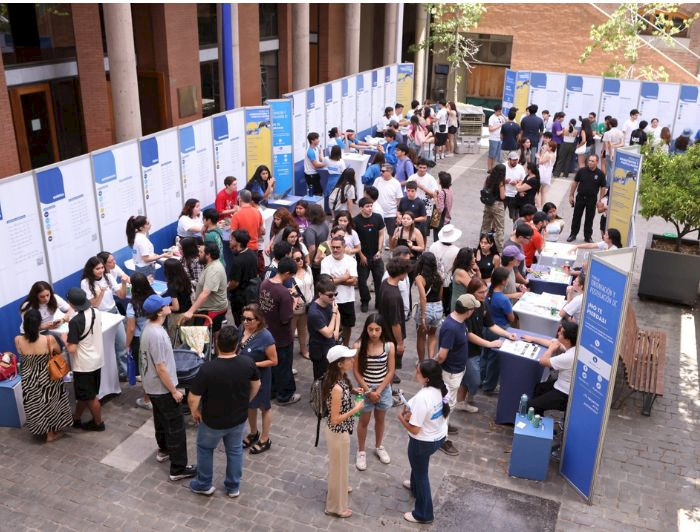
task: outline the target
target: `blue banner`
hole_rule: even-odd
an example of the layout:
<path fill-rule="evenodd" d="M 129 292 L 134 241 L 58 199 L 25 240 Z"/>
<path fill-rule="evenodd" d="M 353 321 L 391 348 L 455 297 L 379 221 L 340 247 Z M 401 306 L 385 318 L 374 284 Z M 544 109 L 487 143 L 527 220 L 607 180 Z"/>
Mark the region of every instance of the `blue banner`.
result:
<path fill-rule="evenodd" d="M 292 109 L 292 103 L 291 99 L 284 99 L 282 100 L 268 100 L 267 103 L 271 110 L 272 134 L 272 156 L 273 174 L 275 177 L 275 193 L 281 193 L 293 187 L 294 163 L 292 154 L 293 146 Z"/>
<path fill-rule="evenodd" d="M 505 74 L 502 103 L 503 112 L 506 116 L 509 109 L 513 106 L 515 97 L 516 77 L 516 71 L 511 70 L 507 69 Z"/>

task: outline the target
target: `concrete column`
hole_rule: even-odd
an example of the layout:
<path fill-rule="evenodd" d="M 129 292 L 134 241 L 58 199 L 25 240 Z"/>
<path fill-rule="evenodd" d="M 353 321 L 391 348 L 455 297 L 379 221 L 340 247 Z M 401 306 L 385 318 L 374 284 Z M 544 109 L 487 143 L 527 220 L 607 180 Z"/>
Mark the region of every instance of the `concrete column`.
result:
<path fill-rule="evenodd" d="M 309 3 L 300 3 L 292 5 L 292 25 L 293 57 L 293 74 L 292 87 L 294 91 L 309 87 L 310 81 L 310 51 L 309 44 L 310 40 L 309 35 Z"/>
<path fill-rule="evenodd" d="M 397 63 L 401 63 L 402 61 L 403 30 L 404 12 L 404 3 L 402 2 L 397 5 L 397 14 L 396 18 L 397 22 L 396 33 L 395 56 L 396 56 L 395 61 Z"/>
<path fill-rule="evenodd" d="M 425 99 L 424 87 L 426 72 L 425 73 L 426 61 L 426 50 L 419 50 L 415 52 L 414 75 L 414 91 L 415 99 L 421 102 Z M 428 26 L 427 21 L 428 21 L 426 9 L 422 4 L 417 4 L 415 34 L 416 43 L 421 43 L 426 42 L 428 35 L 427 28 Z"/>
<path fill-rule="evenodd" d="M 360 72 L 359 71 L 360 44 L 361 40 L 360 30 L 361 26 L 361 4 L 357 3 L 350 3 L 345 5 L 345 76 Z"/>
<path fill-rule="evenodd" d="M 396 58 L 396 43 L 397 21 L 397 4 L 393 3 L 386 3 L 385 8 L 384 37 L 383 50 L 383 65 L 388 65 L 394 63 Z"/>
<path fill-rule="evenodd" d="M 142 132 L 139 99 L 131 9 L 131 4 L 105 3 L 103 7 L 104 11 L 104 20 L 108 54 L 115 124 L 116 141 L 120 142 L 141 136 Z"/>

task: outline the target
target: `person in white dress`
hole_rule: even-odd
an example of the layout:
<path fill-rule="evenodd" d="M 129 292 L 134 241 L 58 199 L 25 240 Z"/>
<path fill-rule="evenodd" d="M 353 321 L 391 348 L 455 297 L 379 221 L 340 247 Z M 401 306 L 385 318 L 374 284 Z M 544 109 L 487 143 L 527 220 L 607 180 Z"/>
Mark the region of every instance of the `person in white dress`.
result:
<path fill-rule="evenodd" d="M 537 158 L 540 175 L 540 189 L 536 196 L 536 205 L 539 211 L 546 202 L 546 197 L 547 191 L 551 184 L 553 169 L 556 158 L 556 152 L 557 144 L 551 140 L 543 143 Z"/>

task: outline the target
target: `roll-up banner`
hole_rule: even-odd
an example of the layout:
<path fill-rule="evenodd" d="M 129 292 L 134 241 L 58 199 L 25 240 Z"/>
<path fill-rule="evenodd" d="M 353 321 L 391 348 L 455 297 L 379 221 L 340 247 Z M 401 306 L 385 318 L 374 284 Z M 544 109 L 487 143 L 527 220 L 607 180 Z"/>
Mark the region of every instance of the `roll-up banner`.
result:
<path fill-rule="evenodd" d="M 636 80 L 624 80 L 605 78 L 603 82 L 603 86 L 601 99 L 600 118 L 609 115 L 618 119 L 618 127 L 621 129 L 625 121 L 629 118 L 629 114 L 631 110 L 638 107 L 641 83 Z"/>
<path fill-rule="evenodd" d="M 502 102 L 502 108 L 503 114 L 507 116 L 509 109 L 514 106 L 517 72 L 506 68 L 504 79 L 504 84 Z"/>
<path fill-rule="evenodd" d="M 228 175 L 236 178 L 238 190 L 244 189 L 247 181 L 245 143 L 244 109 L 236 109 L 212 117 L 212 121 L 214 152 L 214 160 L 217 190 L 224 188 L 224 180 Z"/>
<path fill-rule="evenodd" d="M 669 127 L 672 131 L 675 118 L 675 112 L 679 96 L 680 88 L 679 84 L 662 83 L 642 81 L 641 84 L 638 109 L 640 113 L 639 121 L 644 120 L 651 124 L 651 120 L 655 118 L 659 120 L 658 128 Z M 696 123 L 700 123 L 700 120 L 696 115 Z"/>
<path fill-rule="evenodd" d="M 587 274 L 574 364 L 566 416 L 566 424 L 559 472 L 590 504 L 594 492 L 596 476 L 600 465 L 613 390 L 623 328 L 627 308 L 636 248 L 625 248 L 616 250 L 596 252 L 592 253 Z"/>
<path fill-rule="evenodd" d="M 563 110 L 566 116 L 566 124 L 570 118 L 586 117 L 591 111 L 597 114 L 600 107 L 601 94 L 603 81 L 603 77 L 571 75 L 567 75 L 564 97 Z M 603 117 L 601 116 L 598 121 L 602 121 Z"/>
<path fill-rule="evenodd" d="M 643 156 L 639 152 L 639 146 L 618 148 L 615 153 L 613 178 L 609 198 L 607 227 L 619 230 L 621 235 L 621 241 L 630 247 L 635 245 L 634 225 Z"/>
<path fill-rule="evenodd" d="M 292 114 L 292 100 L 288 99 L 267 100 L 267 104 L 270 108 L 271 112 L 272 134 L 272 158 L 273 174 L 275 178 L 275 193 L 282 193 L 294 187 L 293 135 Z"/>
<path fill-rule="evenodd" d="M 259 165 L 264 165 L 271 169 L 272 165 L 272 140 L 270 108 L 266 106 L 250 107 L 244 109 L 245 123 L 246 153 L 247 180 L 251 179 Z"/>
<path fill-rule="evenodd" d="M 690 129 L 694 134 L 700 127 L 700 90 L 698 86 L 682 85 L 680 88 L 679 96 L 673 129 L 673 137 L 675 138 L 681 134 L 684 129 Z"/>
<path fill-rule="evenodd" d="M 529 105 L 536 104 L 538 107 L 537 115 L 541 117 L 543 110 L 549 110 L 551 116 L 556 112 L 562 108 L 566 86 L 566 74 L 552 73 L 532 72 L 530 76 L 530 94 Z"/>
<path fill-rule="evenodd" d="M 518 110 L 516 116 L 516 121 L 519 122 L 521 118 L 525 113 L 529 102 L 530 82 L 530 72 L 517 72 L 516 77 L 516 81 L 514 97 L 514 105 Z"/>
<path fill-rule="evenodd" d="M 327 136 L 331 128 L 336 127 L 341 128 L 341 115 L 342 111 L 341 102 L 341 93 L 342 85 L 340 81 L 336 81 L 325 84 L 324 88 L 325 116 L 325 125 L 324 129 L 326 138 L 326 145 L 331 146 L 335 145 L 335 140 Z"/>
<path fill-rule="evenodd" d="M 193 198 L 199 200 L 202 209 L 213 206 L 217 192 L 215 178 L 211 117 L 178 127 L 180 154 L 181 177 L 184 199 Z"/>
<path fill-rule="evenodd" d="M 403 63 L 397 65 L 396 96 L 396 101 L 403 104 L 406 110 L 410 109 L 410 104 L 413 99 L 414 69 L 414 65 L 411 63 Z"/>

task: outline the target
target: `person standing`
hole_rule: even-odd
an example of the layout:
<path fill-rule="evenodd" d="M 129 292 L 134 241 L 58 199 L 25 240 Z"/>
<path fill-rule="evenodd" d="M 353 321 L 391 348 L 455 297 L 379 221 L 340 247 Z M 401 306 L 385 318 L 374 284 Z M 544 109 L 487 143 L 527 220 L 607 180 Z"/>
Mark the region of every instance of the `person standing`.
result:
<path fill-rule="evenodd" d="M 378 192 L 378 201 L 384 213 L 384 223 L 386 226 L 388 234 L 393 234 L 396 226 L 396 220 L 398 203 L 403 197 L 403 191 L 401 185 L 397 179 L 392 176 L 393 168 L 389 163 L 382 166 L 382 173 L 380 177 L 375 180 L 374 185 Z"/>
<path fill-rule="evenodd" d="M 247 247 L 257 253 L 258 247 L 258 240 L 259 236 L 264 235 L 266 230 L 262 216 L 258 208 L 252 206 L 252 196 L 250 191 L 246 190 L 242 190 L 239 194 L 239 210 L 235 212 L 231 220 L 230 228 L 232 232 L 239 229 L 247 231 L 249 236 Z"/>
<path fill-rule="evenodd" d="M 629 114 L 629 118 L 624 123 L 622 127 L 622 133 L 624 134 L 624 138 L 623 145 L 626 146 L 630 145 L 630 141 L 632 132 L 638 128 L 639 111 L 636 108 L 631 110 Z"/>
<path fill-rule="evenodd" d="M 508 114 L 508 120 L 502 125 L 500 134 L 501 138 L 501 146 L 500 150 L 501 154 L 500 160 L 506 160 L 509 152 L 518 150 L 518 140 L 521 134 L 521 127 L 514 121 L 517 114 L 517 108 L 514 107 L 509 109 Z"/>
<path fill-rule="evenodd" d="M 448 127 L 449 115 L 445 99 L 438 100 L 437 108 L 435 137 L 436 159 L 444 159 L 446 151 L 446 145 L 448 137 Z"/>
<path fill-rule="evenodd" d="M 443 291 L 442 295 L 443 313 L 445 315 L 449 314 L 450 310 L 452 287 L 452 277 L 450 273 L 456 257 L 459 251 L 459 247 L 453 244 L 462 236 L 462 231 L 452 224 L 447 224 L 439 231 L 437 241 L 430 246 L 429 251 L 434 254 L 438 263 L 438 271 L 443 273 Z"/>
<path fill-rule="evenodd" d="M 381 285 L 379 305 L 377 309 L 384 319 L 386 323 L 390 338 L 396 344 L 396 369 L 402 369 L 402 360 L 405 348 L 404 343 L 404 339 L 406 338 L 404 306 L 399 284 L 408 274 L 410 267 L 409 261 L 400 259 L 390 259 L 387 263 L 386 268 L 390 278 L 383 281 Z M 397 375 L 393 382 L 401 382 Z"/>
<path fill-rule="evenodd" d="M 616 149 L 625 146 L 625 137 L 623 132 L 618 127 L 618 120 L 612 117 L 609 121 L 610 129 L 604 133 L 602 140 L 604 145 L 606 161 L 605 170 L 608 181 L 607 182 L 608 189 L 612 183 Z"/>
<path fill-rule="evenodd" d="M 395 178 L 401 183 L 405 183 L 409 177 L 414 174 L 415 170 L 413 162 L 409 156 L 409 146 L 403 143 L 399 143 L 396 148 L 397 161 L 395 171 Z"/>
<path fill-rule="evenodd" d="M 214 451 L 223 439 L 227 462 L 224 485 L 228 496 L 234 498 L 239 496 L 243 467 L 243 456 L 242 441 L 248 406 L 260 389 L 260 375 L 253 358 L 245 356 L 237 356 L 235 351 L 238 337 L 235 327 L 227 326 L 221 330 L 217 340 L 219 354 L 216 359 L 206 362 L 201 366 L 190 390 L 188 402 L 194 420 L 198 423 L 197 440 L 197 454 L 198 464 L 197 477 L 190 482 L 191 492 L 208 496 L 214 494 L 215 488 L 212 484 Z"/>
<path fill-rule="evenodd" d="M 428 165 L 426 159 L 419 159 L 416 165 L 416 172 L 408 178 L 408 181 L 415 181 L 417 184 L 416 196 L 424 202 L 426 209 L 427 216 L 431 216 L 434 203 L 434 201 L 438 191 L 438 183 L 434 177 L 428 173 Z"/>
<path fill-rule="evenodd" d="M 279 262 L 276 273 L 261 283 L 260 290 L 259 304 L 265 316 L 265 320 L 276 344 L 278 364 L 272 368 L 272 395 L 276 397 L 278 405 L 284 406 L 298 402 L 301 397 L 296 391 L 296 385 L 293 370 L 293 346 L 294 338 L 292 327 L 293 309 L 298 302 L 285 286 L 296 272 L 297 268 L 294 260 L 289 257 L 283 257 Z"/>
<path fill-rule="evenodd" d="M 349 344 L 351 331 L 356 319 L 354 306 L 355 298 L 355 289 L 358 279 L 357 261 L 352 256 L 345 254 L 345 239 L 335 236 L 331 241 L 331 255 L 323 259 L 321 263 L 321 274 L 328 274 L 336 286 L 337 294 L 336 301 L 341 320 L 343 345 L 348 346 Z"/>
<path fill-rule="evenodd" d="M 519 217 L 518 211 L 517 194 L 518 194 L 517 185 L 524 181 L 527 174 L 523 166 L 519 162 L 520 156 L 518 152 L 510 152 L 508 156 L 508 162 L 505 168 L 505 195 L 506 207 L 508 208 L 509 216 L 513 222 Z"/>
<path fill-rule="evenodd" d="M 488 200 L 484 204 L 484 208 L 481 227 L 481 233 L 487 233 L 491 232 L 495 235 L 495 239 L 499 249 L 503 249 L 504 237 L 505 214 L 504 203 L 506 199 L 506 167 L 502 164 L 497 164 L 486 178 L 483 188 L 488 194 Z"/>
<path fill-rule="evenodd" d="M 577 237 L 581 223 L 581 219 L 585 210 L 584 233 L 585 242 L 592 243 L 593 227 L 593 222 L 596 210 L 596 203 L 602 200 L 607 191 L 605 174 L 597 167 L 598 161 L 597 155 L 593 154 L 588 157 L 586 166 L 578 170 L 571 185 L 569 195 L 569 203 L 574 209 L 571 226 L 571 232 L 566 242 L 573 242 Z"/>
<path fill-rule="evenodd" d="M 340 336 L 340 325 L 341 319 L 335 299 L 337 294 L 335 284 L 327 275 L 320 278 L 316 286 L 317 297 L 310 305 L 307 318 L 309 330 L 309 355 L 313 365 L 313 377 L 315 381 L 320 378 L 326 373 L 328 366 L 327 353 L 337 342 Z"/>
<path fill-rule="evenodd" d="M 375 292 L 375 309 L 379 303 L 379 289 L 384 271 L 384 266 L 381 255 L 385 240 L 385 224 L 382 216 L 373 212 L 373 201 L 365 197 L 359 200 L 360 213 L 353 218 L 354 227 L 360 239 L 361 247 L 358 257 L 358 278 L 362 312 L 367 312 L 371 296 L 367 284 L 367 280 L 371 271 Z"/>
<path fill-rule="evenodd" d="M 325 168 L 326 164 L 324 161 L 322 150 L 320 144 L 321 140 L 318 132 L 311 132 L 307 135 L 308 147 L 304 160 L 304 172 L 309 195 L 319 196 L 323 195 L 323 190 L 318 173 L 318 169 Z"/>
<path fill-rule="evenodd" d="M 259 283 L 257 255 L 247 247 L 251 237 L 246 230 L 236 230 L 231 233 L 231 248 L 233 253 L 231 262 L 228 266 L 227 272 L 228 286 L 228 296 L 234 321 L 238 327 L 241 323 L 241 314 L 244 307 L 256 301 L 258 296 Z"/>
<path fill-rule="evenodd" d="M 219 215 L 216 209 L 205 209 L 203 213 L 204 243 L 213 242 L 219 248 L 219 259 L 222 265 L 226 268 L 226 262 L 224 258 L 224 254 L 225 250 L 223 237 L 217 225 L 219 219 Z"/>
<path fill-rule="evenodd" d="M 532 104 L 527 108 L 528 114 L 521 119 L 522 137 L 530 140 L 530 160 L 524 162 L 535 162 L 535 155 L 539 146 L 540 138 L 544 130 L 544 121 L 537 115 L 538 105 Z"/>
<path fill-rule="evenodd" d="M 128 246 L 132 249 L 132 255 L 134 262 L 134 267 L 136 272 L 144 273 L 144 275 L 154 274 L 156 270 L 156 264 L 159 259 L 167 257 L 167 253 L 159 254 L 155 254 L 153 245 L 148 236 L 151 226 L 149 220 L 144 216 L 130 216 L 127 222 L 126 233 Z"/>
<path fill-rule="evenodd" d="M 488 123 L 489 139 L 489 145 L 487 165 L 487 170 L 489 174 L 495 165 L 501 163 L 501 129 L 506 120 L 505 119 L 502 114 L 502 105 L 498 103 L 494 105 L 494 112 L 489 119 Z"/>
<path fill-rule="evenodd" d="M 163 326 L 170 312 L 171 298 L 152 295 L 143 302 L 143 312 L 148 318 L 148 322 L 142 330 L 139 348 L 139 358 L 143 389 L 150 399 L 152 405 L 156 439 L 158 446 L 156 460 L 161 463 L 169 459 L 170 463 L 169 480 L 174 481 L 194 477 L 197 471 L 196 466 L 187 464 L 187 450 L 185 425 L 181 404 L 184 396 L 177 388 L 178 382 L 172 346 L 167 332 Z"/>

